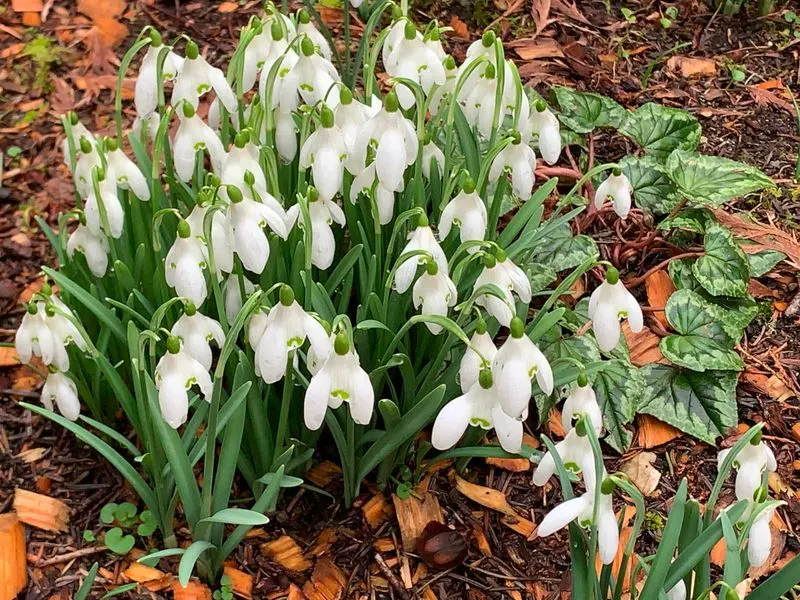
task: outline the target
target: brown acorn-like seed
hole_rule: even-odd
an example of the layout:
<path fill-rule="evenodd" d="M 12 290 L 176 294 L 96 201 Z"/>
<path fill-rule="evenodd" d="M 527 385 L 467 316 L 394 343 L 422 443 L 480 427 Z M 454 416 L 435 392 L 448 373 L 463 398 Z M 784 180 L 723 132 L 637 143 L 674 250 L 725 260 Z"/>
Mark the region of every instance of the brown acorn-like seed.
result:
<path fill-rule="evenodd" d="M 416 551 L 429 567 L 441 570 L 446 570 L 461 564 L 467 556 L 468 547 L 464 538 L 460 533 L 437 521 L 430 521 L 425 527 L 417 540 Z"/>

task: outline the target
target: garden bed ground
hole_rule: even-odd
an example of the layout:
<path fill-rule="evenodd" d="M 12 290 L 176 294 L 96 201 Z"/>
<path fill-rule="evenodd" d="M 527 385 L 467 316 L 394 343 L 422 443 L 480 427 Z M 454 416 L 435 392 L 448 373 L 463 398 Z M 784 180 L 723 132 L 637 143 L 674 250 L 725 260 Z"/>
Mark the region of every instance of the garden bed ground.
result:
<path fill-rule="evenodd" d="M 523 77 L 543 91 L 548 85 L 564 83 L 609 95 L 629 109 L 651 100 L 689 110 L 700 118 L 704 134 L 701 151 L 753 163 L 777 180 L 779 193 L 741 199 L 724 210 L 729 214 L 747 213 L 764 226 L 796 234 L 800 212 L 800 188 L 793 179 L 800 141 L 787 85 L 797 93 L 800 61 L 800 24 L 787 24 L 780 12 L 768 18 L 723 18 L 695 0 L 673 3 L 625 2 L 636 21 L 626 21 L 616 4 L 608 12 L 602 3 L 561 0 L 496 0 L 461 1 L 418 0 L 418 21 L 435 16 L 453 27 L 451 50 L 462 59 L 468 41 L 492 24 L 513 47 Z M 333 499 L 308 491 L 287 494 L 272 523 L 249 538 L 236 553 L 233 567 L 252 576 L 252 597 L 329 598 L 342 597 L 552 598 L 569 589 L 566 534 L 527 541 L 531 528 L 558 498 L 557 490 L 532 488 L 529 473 L 474 461 L 465 478 L 503 493 L 509 505 L 481 506 L 473 500 L 481 491 L 457 484 L 447 468 L 433 472 L 425 497 L 437 500 L 445 521 L 465 537 L 470 553 L 461 565 L 442 571 L 422 568 L 416 555 L 401 550 L 409 531 L 406 503 L 389 500 L 366 487 L 352 511 Z M 71 184 L 60 155 L 60 113 L 75 109 L 91 130 L 111 131 L 116 65 L 136 32 L 150 22 L 169 38 L 186 31 L 211 56 L 229 54 L 240 26 L 259 9 L 258 2 L 79 1 L 49 2 L 15 2 L 0 11 L 0 132 L 4 154 L 0 200 L 0 341 L 10 341 L 22 312 L 20 302 L 36 287 L 38 266 L 53 259 L 33 216 L 52 220 L 72 203 Z M 27 528 L 28 598 L 69 598 L 93 561 L 102 566 L 92 597 L 131 580 L 122 573 L 130 562 L 82 539 L 84 529 L 98 530 L 98 511 L 105 503 L 125 499 L 128 493 L 117 474 L 68 433 L 15 405 L 21 399 L 37 398 L 38 376 L 15 364 L 10 349 L 0 347 L 0 515 L 11 509 L 16 488 L 34 491 L 62 500 L 69 510 L 69 523 L 61 534 Z M 776 452 L 780 469 L 770 481 L 775 496 L 788 502 L 779 512 L 777 544 L 767 572 L 800 550 L 796 532 L 800 524 L 800 406 L 795 395 L 800 387 L 800 296 L 797 272 L 786 262 L 750 291 L 773 304 L 773 312 L 754 321 L 740 349 L 748 366 L 739 384 L 740 421 L 744 425 L 766 420 L 766 437 Z M 661 481 L 649 500 L 645 545 L 656 542 L 667 502 L 681 477 L 688 477 L 692 494 L 703 500 L 715 475 L 716 450 L 681 436 L 652 450 Z M 639 276 L 668 256 L 644 250 L 627 257 L 623 278 Z M 653 431 L 639 421 L 639 439 L 621 460 L 609 451 L 608 469 L 639 458 Z M 619 235 L 599 221 L 592 230 L 607 255 L 612 257 Z M 167 579 L 125 597 L 169 597 Z M 594 142 L 598 158 L 616 158 L 622 149 L 606 146 L 600 136 Z M 318 469 L 311 479 L 336 494 L 337 479 Z M 322 13 L 335 29 L 342 12 L 327 8 Z M 679 11 L 668 29 L 660 21 L 670 6 Z M 798 261 L 798 245 L 786 237 L 784 251 Z M 638 293 L 645 304 L 653 304 L 643 285 Z M 732 499 L 728 487 L 722 501 Z"/>

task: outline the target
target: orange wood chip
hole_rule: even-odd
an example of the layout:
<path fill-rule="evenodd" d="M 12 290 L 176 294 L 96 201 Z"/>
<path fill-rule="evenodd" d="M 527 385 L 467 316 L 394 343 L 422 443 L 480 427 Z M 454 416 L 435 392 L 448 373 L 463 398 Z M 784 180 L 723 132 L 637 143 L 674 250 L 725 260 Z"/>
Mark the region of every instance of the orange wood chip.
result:
<path fill-rule="evenodd" d="M 666 443 L 683 435 L 681 431 L 668 424 L 661 421 L 650 415 L 642 414 L 637 417 L 638 424 L 637 439 L 637 444 L 644 448 L 648 449 L 656 447 Z"/>
<path fill-rule="evenodd" d="M 329 551 L 332 546 L 336 541 L 338 537 L 335 529 L 331 528 L 325 528 L 318 536 L 312 547 L 306 552 L 307 556 L 317 557 Z"/>
<path fill-rule="evenodd" d="M 390 552 L 395 550 L 395 544 L 393 539 L 388 537 L 379 538 L 374 542 L 373 546 L 376 551 L 381 553 L 386 552 Z"/>
<path fill-rule="evenodd" d="M 66 531 L 69 520 L 69 510 L 66 504 L 52 497 L 16 488 L 13 505 L 19 519 L 23 523 L 48 531 Z"/>
<path fill-rule="evenodd" d="M 342 471 L 339 466 L 329 461 L 323 461 L 311 469 L 306 475 L 307 479 L 319 487 L 325 487 L 335 478 L 341 475 Z"/>
<path fill-rule="evenodd" d="M 0 347 L 0 367 L 20 366 L 21 362 L 18 353 L 14 347 Z"/>
<path fill-rule="evenodd" d="M 515 510 L 509 505 L 505 494 L 498 490 L 491 488 L 478 485 L 467 481 L 459 476 L 452 470 L 451 475 L 457 490 L 465 496 L 481 505 L 509 516 L 516 517 L 518 516 Z"/>
<path fill-rule="evenodd" d="M 160 580 L 166 577 L 167 574 L 153 567 L 148 566 L 138 562 L 134 562 L 126 569 L 121 574 L 132 582 L 143 583 Z"/>
<path fill-rule="evenodd" d="M 411 552 L 415 551 L 417 539 L 427 524 L 432 521 L 445 522 L 437 497 L 427 491 L 429 477 L 427 477 L 415 488 L 415 492 L 406 499 L 402 499 L 393 494 L 392 498 L 401 534 L 404 551 Z"/>
<path fill-rule="evenodd" d="M 11 0 L 11 7 L 14 12 L 41 12 L 43 8 L 43 0 Z"/>
<path fill-rule="evenodd" d="M 180 582 L 174 581 L 171 588 L 174 596 L 174 600 L 212 600 L 212 593 L 209 587 L 197 580 L 193 579 L 188 582 L 186 587 L 181 586 Z"/>
<path fill-rule="evenodd" d="M 288 593 L 287 600 L 307 600 L 303 593 L 295 584 L 291 584 Z"/>
<path fill-rule="evenodd" d="M 287 535 L 285 535 L 277 539 L 261 545 L 261 551 L 265 554 L 272 560 L 290 571 L 304 571 L 311 568 L 312 564 L 303 554 L 302 550 L 295 540 Z"/>
<path fill-rule="evenodd" d="M 370 527 L 375 529 L 385 522 L 395 511 L 382 493 L 376 493 L 362 508 L 364 517 Z"/>
<path fill-rule="evenodd" d="M 558 408 L 554 408 L 550 411 L 546 427 L 547 431 L 552 435 L 563 438 L 566 434 L 566 432 L 561 421 L 561 412 Z"/>
<path fill-rule="evenodd" d="M 490 457 L 485 459 L 487 464 L 512 472 L 523 472 L 531 469 L 531 462 L 526 458 L 500 458 Z M 538 440 L 525 432 L 523 435 L 523 444 L 534 448 L 538 448 Z"/>
<path fill-rule="evenodd" d="M 520 534 L 527 539 L 533 539 L 537 529 L 536 524 L 527 519 L 517 515 L 504 515 L 501 519 L 501 523 L 505 526 Z"/>
<path fill-rule="evenodd" d="M 430 587 L 426 587 L 423 593 L 423 596 L 424 600 L 438 600 L 437 596 Z"/>
<path fill-rule="evenodd" d="M 236 595 L 249 600 L 252 598 L 253 583 L 253 576 L 240 570 L 230 566 L 225 566 L 223 571 L 225 575 L 229 576 L 231 580 L 231 586 L 233 591 Z"/>
<path fill-rule="evenodd" d="M 662 355 L 659 345 L 661 338 L 645 326 L 639 333 L 633 333 L 630 329 L 627 320 L 622 323 L 622 332 L 629 349 L 630 359 L 633 364 L 637 366 L 644 366 L 653 363 L 659 363 L 670 364 Z"/>
<path fill-rule="evenodd" d="M 9 599 L 13 598 L 27 586 L 26 548 L 24 527 L 15 513 L 0 514 L 0 593 L 0 597 Z"/>
<path fill-rule="evenodd" d="M 308 600 L 340 600 L 347 581 L 347 579 L 343 572 L 335 565 L 331 559 L 324 557 L 318 560 L 312 573 L 311 578 L 303 587 L 303 593 Z"/>
<path fill-rule="evenodd" d="M 482 554 L 487 557 L 491 557 L 492 553 L 490 544 L 486 535 L 482 529 L 475 524 L 472 529 L 472 534 L 476 545 Z"/>

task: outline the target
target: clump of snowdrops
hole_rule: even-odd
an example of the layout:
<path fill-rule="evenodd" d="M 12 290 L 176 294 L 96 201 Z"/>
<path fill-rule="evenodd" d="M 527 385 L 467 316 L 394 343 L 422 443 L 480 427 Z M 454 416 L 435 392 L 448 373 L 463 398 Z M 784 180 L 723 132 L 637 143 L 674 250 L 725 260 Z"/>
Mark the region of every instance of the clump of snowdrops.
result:
<path fill-rule="evenodd" d="M 356 54 L 351 53 L 346 19 L 347 53 L 339 57 L 329 36 L 305 10 L 288 17 L 270 4 L 245 27 L 225 72 L 211 65 L 189 37 L 168 45 L 148 27 L 122 60 L 116 106 L 116 136 L 96 137 L 72 114 L 65 116 L 64 160 L 74 176 L 76 208 L 61 217 L 55 232 L 41 222 L 58 254 L 59 270 L 44 268 L 48 282 L 28 305 L 15 343 L 23 362 L 39 356 L 48 370 L 41 406 L 28 407 L 58 422 L 103 454 L 120 471 L 154 516 L 167 547 L 146 559 L 181 554 L 180 579 L 185 582 L 195 567 L 211 579 L 250 526 L 264 523 L 282 487 L 299 485 L 325 430 L 339 452 L 346 504 L 353 502 L 365 477 L 406 490 L 433 449 L 438 460 L 454 457 L 540 455 L 521 443 L 531 399 L 568 393 L 563 413 L 568 437 L 543 457 L 533 481 L 540 486 L 558 471 L 567 500 L 539 526 L 543 536 L 574 520 L 589 528 L 589 538 L 571 523 L 576 564 L 592 564 L 596 546 L 605 565 L 617 554 L 618 528 L 610 497 L 615 487 L 642 503 L 631 484 L 604 471 L 597 439 L 604 431 L 604 414 L 590 382 L 612 363 L 599 357 L 617 348 L 622 317 L 639 332 L 643 313 L 612 265 L 591 252 L 550 291 L 528 266 L 537 243 L 565 227 L 587 206 L 578 189 L 598 177 L 597 208 L 610 198 L 620 219 L 630 211 L 633 187 L 617 164 L 596 166 L 545 210 L 559 183 L 555 177 L 536 187 L 537 154 L 548 164 L 558 162 L 562 147 L 560 122 L 541 98 L 529 99 L 516 69 L 491 31 L 471 45 L 461 66 L 445 51 L 441 39 L 446 30 L 433 21 L 422 31 L 407 16 L 407 9 L 386 0 L 361 9 L 367 25 Z M 557 300 L 583 273 L 605 268 L 605 281 L 592 293 L 588 311 L 599 360 L 581 361 L 568 353 L 547 357 L 536 343 L 560 328 L 565 313 Z M 751 482 L 740 498 L 748 507 L 704 525 L 726 535 L 735 519 L 750 518 L 735 543 L 744 545 L 749 529 L 762 531 L 774 504 L 762 501 L 761 472 L 775 462 L 743 458 L 768 450 L 742 442 L 739 475 Z M 656 583 L 676 599 L 685 571 L 669 566 L 674 548 L 636 566 L 665 576 Z M 132 132 L 123 137 L 121 83 L 128 66 L 139 60 L 134 102 L 137 116 Z M 253 491 L 251 509 L 231 508 L 231 490 L 237 472 Z M 194 539 L 189 549 L 177 549 L 173 521 L 179 506 Z M 604 569 L 599 584 L 584 572 L 574 583 L 621 590 Z M 587 493 L 572 500 L 569 470 L 582 473 Z M 492 429 L 499 445 L 477 445 Z M 378 86 L 378 63 L 387 74 L 388 88 Z M 765 558 L 751 540 L 750 563 Z M 730 452 L 720 472 L 727 473 L 737 452 Z M 433 422 L 430 443 L 418 434 Z M 684 485 L 673 510 L 686 503 Z"/>

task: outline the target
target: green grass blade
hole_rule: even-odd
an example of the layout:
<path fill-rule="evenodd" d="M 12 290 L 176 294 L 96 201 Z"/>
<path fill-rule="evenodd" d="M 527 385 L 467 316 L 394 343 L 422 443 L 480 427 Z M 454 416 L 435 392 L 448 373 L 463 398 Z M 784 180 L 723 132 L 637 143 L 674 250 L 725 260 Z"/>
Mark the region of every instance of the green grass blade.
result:
<path fill-rule="evenodd" d="M 664 583 L 672 562 L 682 528 L 687 497 L 687 480 L 683 479 L 675 496 L 661 540 L 653 562 L 651 566 L 644 586 L 641 593 L 641 598 L 658 598 L 659 591 L 663 589 L 669 590 L 672 586 L 665 587 Z"/>
<path fill-rule="evenodd" d="M 188 584 L 197 561 L 204 552 L 213 549 L 217 547 L 206 541 L 201 540 L 194 542 L 187 548 L 180 561 L 178 571 L 179 583 L 185 588 Z"/>

